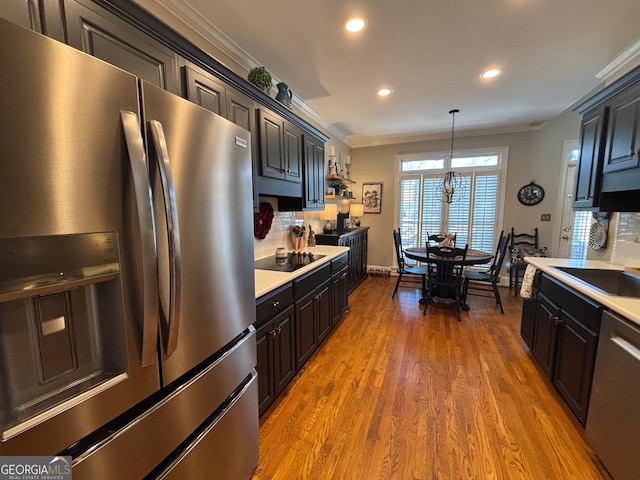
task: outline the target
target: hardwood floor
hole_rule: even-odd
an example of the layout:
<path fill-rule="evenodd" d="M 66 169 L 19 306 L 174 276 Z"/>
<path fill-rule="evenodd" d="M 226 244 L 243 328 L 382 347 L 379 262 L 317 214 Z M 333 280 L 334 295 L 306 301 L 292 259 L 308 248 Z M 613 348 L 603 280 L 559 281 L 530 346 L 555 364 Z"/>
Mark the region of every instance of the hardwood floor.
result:
<path fill-rule="evenodd" d="M 583 430 L 539 370 L 519 334 L 521 300 L 502 288 L 505 315 L 501 315 L 492 298 L 468 297 L 471 311 L 462 313 L 462 322 L 456 322 L 454 309 L 447 305 L 432 306 L 424 317 L 418 304 L 419 292 L 401 287 L 396 299 L 391 299 L 395 278 L 370 277 L 350 296 L 351 310 L 261 420 L 260 435 L 260 460 L 253 480 L 300 479 L 483 479 L 606 479 L 592 460 L 591 452 L 582 437 Z"/>

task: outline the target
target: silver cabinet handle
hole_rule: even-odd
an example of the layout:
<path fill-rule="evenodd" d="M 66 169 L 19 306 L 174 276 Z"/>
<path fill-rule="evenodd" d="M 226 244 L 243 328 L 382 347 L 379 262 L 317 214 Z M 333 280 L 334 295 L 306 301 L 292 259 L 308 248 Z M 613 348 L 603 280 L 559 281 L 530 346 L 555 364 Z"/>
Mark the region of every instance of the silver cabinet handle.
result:
<path fill-rule="evenodd" d="M 168 237 L 170 290 L 169 307 L 167 326 L 166 355 L 171 355 L 177 348 L 180 319 L 181 287 L 180 283 L 181 273 L 181 257 L 179 229 L 174 185 L 171 173 L 171 169 L 166 140 L 161 122 L 149 119 L 148 123 L 157 156 L 157 164 L 159 169 L 164 200 L 167 233 Z"/>
<path fill-rule="evenodd" d="M 565 322 L 563 322 L 559 317 L 554 315 L 550 315 L 549 318 L 549 320 L 553 322 L 556 325 L 560 325 Z"/>
<path fill-rule="evenodd" d="M 137 114 L 133 112 L 121 111 L 121 119 L 130 162 L 142 246 L 143 308 L 141 366 L 147 366 L 155 364 L 158 329 L 158 291 L 155 234 L 153 219 L 150 186 L 147 170 L 146 157 L 141 130 Z"/>
<path fill-rule="evenodd" d="M 274 301 L 273 303 L 272 301 L 272 305 L 275 309 L 275 307 L 279 306 L 280 302 L 278 301 Z"/>

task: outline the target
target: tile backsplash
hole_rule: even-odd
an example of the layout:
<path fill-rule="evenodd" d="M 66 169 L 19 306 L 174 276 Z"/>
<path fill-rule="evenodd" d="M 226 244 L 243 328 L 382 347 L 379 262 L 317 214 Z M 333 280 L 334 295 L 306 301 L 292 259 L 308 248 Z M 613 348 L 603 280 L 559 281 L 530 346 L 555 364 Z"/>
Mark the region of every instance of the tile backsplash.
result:
<path fill-rule="evenodd" d="M 272 251 L 275 253 L 275 249 L 279 247 L 284 247 L 290 250 L 294 248 L 293 242 L 290 237 L 290 231 L 291 227 L 305 225 L 309 230 L 309 224 L 315 233 L 322 233 L 322 226 L 323 222 L 319 219 L 317 212 L 290 212 L 276 211 L 277 205 L 277 199 L 270 200 L 274 209 L 274 216 L 270 231 L 264 239 L 258 239 L 254 237 L 254 254 L 259 254 L 255 257 L 264 256 L 259 252 Z M 262 197 L 260 201 L 265 201 Z"/>
<path fill-rule="evenodd" d="M 640 211 L 633 213 L 619 213 L 616 238 L 612 258 L 614 262 L 627 266 L 640 267 Z"/>

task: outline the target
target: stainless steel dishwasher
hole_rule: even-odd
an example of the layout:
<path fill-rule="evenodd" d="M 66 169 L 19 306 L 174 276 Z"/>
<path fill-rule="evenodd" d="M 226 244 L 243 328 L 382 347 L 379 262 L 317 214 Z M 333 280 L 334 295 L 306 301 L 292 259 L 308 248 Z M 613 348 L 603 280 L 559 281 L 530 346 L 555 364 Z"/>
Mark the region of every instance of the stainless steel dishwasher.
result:
<path fill-rule="evenodd" d="M 640 472 L 640 326 L 610 312 L 604 312 L 602 322 L 586 427 L 586 439 L 615 480 L 638 480 Z"/>

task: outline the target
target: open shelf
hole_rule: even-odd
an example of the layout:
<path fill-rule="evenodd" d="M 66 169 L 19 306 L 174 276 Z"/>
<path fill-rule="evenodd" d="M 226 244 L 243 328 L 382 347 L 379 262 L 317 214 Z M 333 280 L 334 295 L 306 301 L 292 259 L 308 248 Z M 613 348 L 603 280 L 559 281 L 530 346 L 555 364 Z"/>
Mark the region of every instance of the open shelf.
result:
<path fill-rule="evenodd" d="M 355 183 L 357 182 L 353 180 L 348 178 L 337 175 L 326 175 L 325 178 L 327 180 L 331 180 L 340 181 L 346 183 Z"/>
<path fill-rule="evenodd" d="M 352 201 L 356 199 L 353 197 L 347 197 L 339 195 L 325 195 L 325 199 L 329 199 L 346 200 Z"/>

